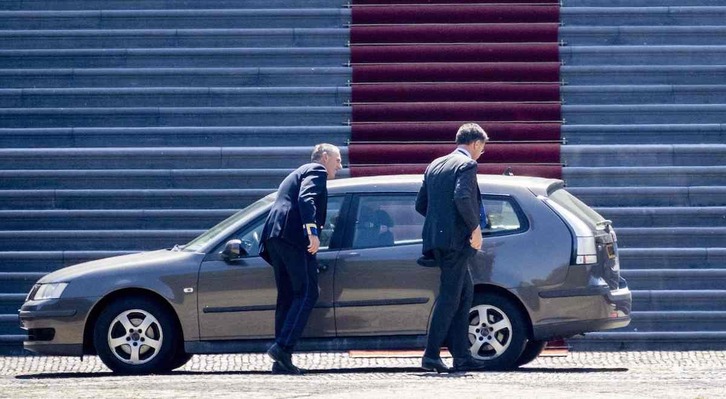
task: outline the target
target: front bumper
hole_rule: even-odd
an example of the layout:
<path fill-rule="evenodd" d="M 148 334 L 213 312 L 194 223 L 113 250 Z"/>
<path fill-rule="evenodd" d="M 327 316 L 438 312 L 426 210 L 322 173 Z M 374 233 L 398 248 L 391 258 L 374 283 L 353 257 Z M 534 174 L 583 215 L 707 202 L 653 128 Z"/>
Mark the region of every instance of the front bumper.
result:
<path fill-rule="evenodd" d="M 622 280 L 619 289 L 612 290 L 605 286 L 585 287 L 579 293 L 575 290 L 563 292 L 561 296 L 551 295 L 556 292 L 550 292 L 540 296 L 541 309 L 536 314 L 542 317 L 533 321 L 533 335 L 535 340 L 547 340 L 557 338 L 565 338 L 584 333 L 598 331 L 614 329 L 627 326 L 631 320 L 632 294 L 624 280 Z"/>
<path fill-rule="evenodd" d="M 38 354 L 64 356 L 83 356 L 84 330 L 88 315 L 95 301 L 88 298 L 61 298 L 56 299 L 37 301 L 28 301 L 23 304 L 19 312 L 20 326 L 28 332 L 28 338 L 24 343 L 24 348 Z"/>

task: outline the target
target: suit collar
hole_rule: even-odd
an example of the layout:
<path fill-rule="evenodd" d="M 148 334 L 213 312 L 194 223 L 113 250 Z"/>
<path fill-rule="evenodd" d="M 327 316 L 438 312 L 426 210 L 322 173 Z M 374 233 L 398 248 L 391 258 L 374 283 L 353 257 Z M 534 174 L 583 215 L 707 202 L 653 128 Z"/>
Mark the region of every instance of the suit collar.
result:
<path fill-rule="evenodd" d="M 458 146 L 454 152 L 454 153 L 458 153 L 457 152 L 466 156 L 469 158 L 472 158 L 470 153 L 465 149 Z"/>

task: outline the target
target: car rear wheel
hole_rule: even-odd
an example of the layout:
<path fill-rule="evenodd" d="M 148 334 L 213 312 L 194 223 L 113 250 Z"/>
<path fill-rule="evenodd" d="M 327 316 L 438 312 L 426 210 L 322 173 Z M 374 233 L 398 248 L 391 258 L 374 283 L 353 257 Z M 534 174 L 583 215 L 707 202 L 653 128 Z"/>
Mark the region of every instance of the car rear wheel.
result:
<path fill-rule="evenodd" d="M 193 356 L 193 354 L 187 353 L 180 349 L 175 355 L 170 364 L 168 370 L 169 371 L 179 368 L 185 365 Z"/>
<path fill-rule="evenodd" d="M 94 345 L 99 356 L 105 365 L 115 372 L 126 374 L 145 374 L 170 370 L 174 360 L 179 343 L 179 336 L 174 330 L 175 322 L 169 311 L 155 301 L 143 298 L 125 298 L 110 303 L 100 314 L 96 322 L 94 330 Z"/>
<path fill-rule="evenodd" d="M 512 301 L 499 295 L 486 293 L 477 295 L 469 315 L 469 329 L 468 334 L 471 353 L 474 358 L 486 364 L 487 368 L 500 370 L 511 369 L 518 367 L 517 361 L 523 353 L 527 339 L 527 322 L 522 312 Z"/>
<path fill-rule="evenodd" d="M 517 367 L 522 366 L 531 362 L 537 358 L 541 354 L 545 347 L 548 341 L 543 341 L 529 340 L 526 345 L 523 352 L 517 361 Z"/>

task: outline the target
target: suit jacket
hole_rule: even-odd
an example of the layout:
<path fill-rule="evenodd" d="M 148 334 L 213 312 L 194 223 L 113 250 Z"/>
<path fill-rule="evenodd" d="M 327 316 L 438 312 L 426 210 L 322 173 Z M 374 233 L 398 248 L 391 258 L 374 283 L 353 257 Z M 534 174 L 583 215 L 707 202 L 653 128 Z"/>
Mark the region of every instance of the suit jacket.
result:
<path fill-rule="evenodd" d="M 480 223 L 480 206 L 481 197 L 476 177 L 477 169 L 477 162 L 469 157 L 463 151 L 457 150 L 433 161 L 426 169 L 422 186 L 419 191 L 416 202 L 416 210 L 425 217 L 422 235 L 423 241 L 423 254 L 429 257 L 433 257 L 432 253 L 433 249 L 463 251 L 471 248 L 469 241 L 472 232 Z"/>
<path fill-rule="evenodd" d="M 325 223 L 327 210 L 327 173 L 325 167 L 317 163 L 309 163 L 301 166 L 287 176 L 280 185 L 277 192 L 277 197 L 268 215 L 261 235 L 259 253 L 262 258 L 271 264 L 265 242 L 271 238 L 281 238 L 298 247 L 305 249 L 309 245 L 308 232 L 314 230 L 310 228 L 315 226 L 318 236 Z"/>

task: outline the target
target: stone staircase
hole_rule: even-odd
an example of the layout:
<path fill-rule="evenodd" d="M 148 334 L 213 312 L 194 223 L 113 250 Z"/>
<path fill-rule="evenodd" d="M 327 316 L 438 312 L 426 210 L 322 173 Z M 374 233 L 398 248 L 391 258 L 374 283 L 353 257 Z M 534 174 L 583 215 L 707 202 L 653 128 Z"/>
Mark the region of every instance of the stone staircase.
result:
<path fill-rule="evenodd" d="M 726 165 L 726 137 L 724 133 L 726 94 L 722 85 L 726 64 L 726 4 L 720 1 L 696 0 L 564 0 L 561 12 L 562 18 L 560 31 L 562 68 L 563 128 L 563 176 L 571 191 L 614 222 L 619 240 L 622 274 L 628 281 L 634 296 L 632 324 L 618 331 L 588 334 L 583 339 L 569 341 L 576 346 L 602 348 L 676 349 L 723 348 L 726 336 Z"/>
<path fill-rule="evenodd" d="M 341 0 L 278 1 L 178 0 L 11 0 L 0 2 L 0 343 L 16 351 L 24 336 L 18 325 L 17 311 L 31 285 L 45 273 L 86 260 L 183 243 L 259 197 L 273 190 L 290 170 L 309 160 L 312 145 L 324 141 L 340 145 L 347 160 L 346 140 L 350 137 L 350 71 L 348 46 L 350 11 Z"/>

